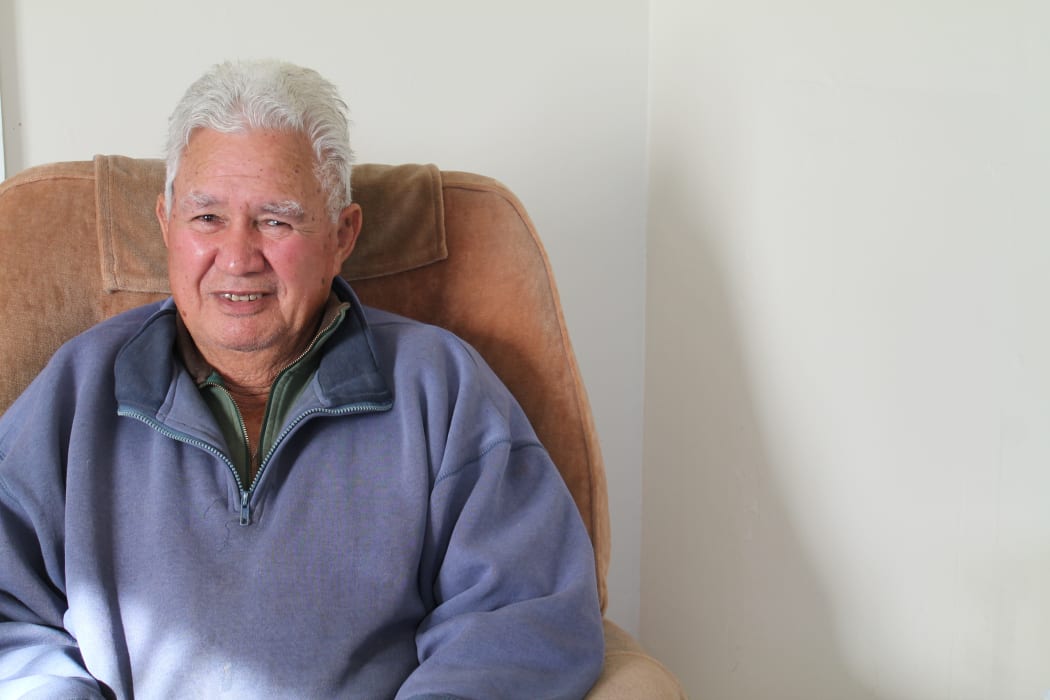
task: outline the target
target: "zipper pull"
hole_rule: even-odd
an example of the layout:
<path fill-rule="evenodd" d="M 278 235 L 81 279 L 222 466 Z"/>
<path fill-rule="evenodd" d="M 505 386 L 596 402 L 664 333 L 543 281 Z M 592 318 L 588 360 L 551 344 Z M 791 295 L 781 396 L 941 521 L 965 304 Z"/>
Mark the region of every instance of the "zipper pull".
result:
<path fill-rule="evenodd" d="M 242 489 L 241 497 L 240 525 L 245 526 L 251 524 L 251 515 L 249 502 L 250 496 L 250 492 Z"/>

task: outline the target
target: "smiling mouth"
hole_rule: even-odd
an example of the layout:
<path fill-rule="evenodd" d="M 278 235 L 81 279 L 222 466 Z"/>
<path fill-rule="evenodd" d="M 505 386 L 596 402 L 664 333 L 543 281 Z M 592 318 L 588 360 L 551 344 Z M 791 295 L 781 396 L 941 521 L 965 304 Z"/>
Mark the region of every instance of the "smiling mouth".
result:
<path fill-rule="evenodd" d="M 236 302 L 248 302 L 255 301 L 261 298 L 262 294 L 246 294 L 222 293 L 221 297 L 228 300 Z"/>

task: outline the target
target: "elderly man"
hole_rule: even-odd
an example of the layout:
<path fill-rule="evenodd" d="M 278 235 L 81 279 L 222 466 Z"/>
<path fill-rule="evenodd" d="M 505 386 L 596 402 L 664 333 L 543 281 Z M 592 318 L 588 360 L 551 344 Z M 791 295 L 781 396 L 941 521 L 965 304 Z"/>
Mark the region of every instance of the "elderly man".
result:
<path fill-rule="evenodd" d="M 79 698 L 580 698 L 602 667 L 602 633 L 590 543 L 566 488 L 513 398 L 474 351 L 447 332 L 362 306 L 338 275 L 361 230 L 362 212 L 350 199 L 350 153 L 345 108 L 331 84 L 311 70 L 268 62 L 219 65 L 191 86 L 171 117 L 166 188 L 156 207 L 168 253 L 172 299 L 112 318 L 69 342 L 0 421 L 0 697 Z"/>

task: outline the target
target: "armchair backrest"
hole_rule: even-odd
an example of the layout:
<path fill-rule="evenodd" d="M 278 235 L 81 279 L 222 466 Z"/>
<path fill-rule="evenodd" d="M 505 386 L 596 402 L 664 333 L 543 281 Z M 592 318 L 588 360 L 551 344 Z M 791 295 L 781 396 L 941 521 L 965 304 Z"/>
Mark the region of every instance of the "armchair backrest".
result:
<path fill-rule="evenodd" d="M 590 408 L 566 328 L 549 262 L 529 217 L 516 197 L 497 181 L 479 175 L 440 171 L 432 166 L 358 165 L 354 170 L 354 198 L 364 209 L 364 225 L 357 248 L 342 271 L 364 303 L 450 329 L 476 347 L 519 400 L 572 492 L 594 545 L 601 602 L 604 611 L 609 553 L 609 526 L 604 468 Z M 116 313 L 167 296 L 166 255 L 153 207 L 163 186 L 164 170 L 162 161 L 99 156 L 92 162 L 59 163 L 29 169 L 0 184 L 0 410 L 5 410 L 65 340 Z"/>

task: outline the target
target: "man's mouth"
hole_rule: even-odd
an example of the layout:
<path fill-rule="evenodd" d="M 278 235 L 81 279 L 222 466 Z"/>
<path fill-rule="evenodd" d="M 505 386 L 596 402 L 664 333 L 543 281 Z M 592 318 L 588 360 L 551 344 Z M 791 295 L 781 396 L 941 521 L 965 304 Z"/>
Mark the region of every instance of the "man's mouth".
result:
<path fill-rule="evenodd" d="M 224 293 L 220 295 L 225 299 L 236 302 L 249 302 L 258 300 L 262 295 L 257 293 L 247 294 Z"/>

